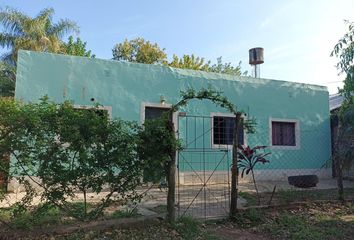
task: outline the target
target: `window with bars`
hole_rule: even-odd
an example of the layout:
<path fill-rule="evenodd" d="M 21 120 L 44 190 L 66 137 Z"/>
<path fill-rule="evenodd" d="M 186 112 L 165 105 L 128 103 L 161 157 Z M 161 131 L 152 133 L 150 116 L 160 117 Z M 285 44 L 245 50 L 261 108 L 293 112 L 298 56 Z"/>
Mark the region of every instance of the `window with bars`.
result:
<path fill-rule="evenodd" d="M 275 146 L 296 146 L 296 122 L 288 122 L 272 121 L 272 130 L 271 128 L 272 134 L 272 145 Z"/>
<path fill-rule="evenodd" d="M 235 124 L 235 117 L 227 116 L 213 116 L 213 133 L 212 131 L 213 137 L 213 144 L 216 145 L 232 145 L 233 143 L 233 132 Z M 242 125 L 239 129 L 238 140 L 239 144 L 243 145 L 244 143 L 244 131 Z M 241 126 L 243 122 L 241 118 Z"/>

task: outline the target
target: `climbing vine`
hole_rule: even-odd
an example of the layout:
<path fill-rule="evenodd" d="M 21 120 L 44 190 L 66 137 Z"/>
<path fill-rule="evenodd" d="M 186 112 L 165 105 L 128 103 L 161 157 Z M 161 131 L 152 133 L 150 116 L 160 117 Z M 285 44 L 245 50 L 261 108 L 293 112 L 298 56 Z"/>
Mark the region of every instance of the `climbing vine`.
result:
<path fill-rule="evenodd" d="M 173 105 L 171 111 L 176 112 L 182 107 L 187 105 L 189 101 L 193 99 L 202 100 L 209 100 L 216 105 L 220 107 L 225 109 L 231 113 L 235 115 L 238 113 L 245 115 L 247 114 L 242 110 L 238 110 L 235 104 L 232 103 L 227 97 L 223 95 L 223 92 L 215 90 L 210 86 L 207 88 L 202 88 L 198 91 L 192 88 L 190 88 L 185 91 L 180 92 L 181 97 L 180 101 Z M 247 133 L 254 133 L 255 131 L 256 119 L 248 116 L 248 118 L 243 121 L 243 127 Z"/>

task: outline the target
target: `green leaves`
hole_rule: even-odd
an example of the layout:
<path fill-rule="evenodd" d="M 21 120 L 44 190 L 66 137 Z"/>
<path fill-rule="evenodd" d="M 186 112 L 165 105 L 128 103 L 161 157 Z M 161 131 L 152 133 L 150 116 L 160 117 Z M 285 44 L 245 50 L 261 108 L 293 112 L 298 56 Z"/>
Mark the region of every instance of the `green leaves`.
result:
<path fill-rule="evenodd" d="M 68 40 L 68 42 L 63 44 L 64 52 L 69 55 L 79 56 L 86 57 L 95 58 L 95 55 L 91 53 L 91 50 L 87 50 L 86 48 L 86 44 L 88 43 L 82 41 L 80 38 L 77 38 L 75 42 L 73 36 L 70 36 Z"/>
<path fill-rule="evenodd" d="M 11 49 L 11 52 L 5 54 L 6 58 L 5 60 L 13 65 L 16 65 L 17 59 L 17 50 L 22 49 L 36 51 L 44 51 L 58 53 L 62 53 L 62 43 L 61 38 L 65 35 L 72 32 L 78 33 L 78 27 L 75 22 L 66 19 L 61 20 L 57 23 L 52 22 L 54 11 L 52 8 L 43 9 L 37 16 L 32 18 L 21 12 L 11 8 L 7 8 L 0 10 L 0 23 L 3 27 L 3 31 L 0 35 L 0 46 L 5 46 Z"/>
<path fill-rule="evenodd" d="M 237 152 L 238 158 L 238 168 L 241 169 L 241 178 L 243 178 L 245 173 L 247 175 L 252 171 L 253 171 L 256 165 L 260 163 L 264 164 L 270 162 L 265 157 L 271 154 L 269 153 L 257 153 L 258 150 L 263 150 L 267 147 L 265 146 L 257 146 L 253 148 L 251 148 L 248 146 L 242 147 L 244 146 L 240 145 L 238 147 L 238 154 Z"/>
<path fill-rule="evenodd" d="M 166 177 L 167 173 L 167 167 L 168 163 L 174 156 L 177 150 L 181 148 L 179 140 L 176 138 L 175 133 L 173 129 L 172 122 L 168 119 L 168 114 L 165 114 L 161 117 L 156 119 L 146 120 L 142 128 L 141 127 L 138 134 L 139 138 L 139 144 L 138 153 L 143 165 L 144 169 L 144 180 L 152 182 L 157 183 Z"/>
<path fill-rule="evenodd" d="M 11 162 L 12 174 L 18 176 L 36 177 L 36 182 L 44 191 L 39 193 L 42 199 L 64 209 L 70 214 L 70 197 L 74 197 L 78 191 L 85 195 L 88 192 L 101 193 L 105 188 L 107 193 L 101 203 L 92 210 L 92 214 L 85 212 L 84 216 L 95 218 L 100 215 L 103 210 L 112 200 L 112 195 L 116 193 L 115 200 L 125 201 L 138 199 L 139 195 L 135 190 L 140 183 L 143 167 L 137 155 L 138 137 L 137 138 L 138 128 L 137 124 L 116 119 L 109 121 L 107 114 L 102 114 L 97 106 L 90 109 L 75 109 L 69 101 L 59 104 L 51 102 L 45 97 L 38 103 L 23 104 L 12 100 L 0 99 L 0 149 L 2 154 L 11 153 L 15 160 Z M 26 203 L 30 202 L 32 194 L 27 194 Z M 29 187 L 28 193 L 33 192 Z"/>
<path fill-rule="evenodd" d="M 338 42 L 334 47 L 333 51 L 331 52 L 331 56 L 335 56 L 339 58 L 339 61 L 336 66 L 341 72 L 346 74 L 346 78 L 344 81 L 344 88 L 339 91 L 344 94 L 344 95 L 348 100 L 354 92 L 354 68 L 353 64 L 354 58 L 354 40 L 353 42 L 354 34 L 354 22 L 350 22 L 346 20 L 345 23 L 348 27 L 348 31 Z"/>
<path fill-rule="evenodd" d="M 112 50 L 114 60 L 120 60 L 124 61 L 141 63 L 152 64 L 161 63 L 166 61 L 166 53 L 163 51 L 166 49 L 162 49 L 155 43 L 150 43 L 150 41 L 147 41 L 142 38 L 138 38 L 128 41 L 127 39 L 122 43 L 116 44 Z"/>
<path fill-rule="evenodd" d="M 174 54 L 171 61 L 169 62 L 164 48 L 160 48 L 157 43 L 152 43 L 142 38 L 137 38 L 128 41 L 126 38 L 124 42 L 116 44 L 112 50 L 113 59 L 116 60 L 141 63 L 150 64 L 161 64 L 172 67 L 177 68 L 197 70 L 209 72 L 222 73 L 240 76 L 243 75 L 247 75 L 247 72 L 241 73 L 241 61 L 237 66 L 233 66 L 230 62 L 225 64 L 222 60 L 222 57 L 217 58 L 217 62 L 213 65 L 210 60 L 205 60 L 205 58 L 196 56 L 193 54 L 189 55 L 185 54 L 181 58 Z"/>

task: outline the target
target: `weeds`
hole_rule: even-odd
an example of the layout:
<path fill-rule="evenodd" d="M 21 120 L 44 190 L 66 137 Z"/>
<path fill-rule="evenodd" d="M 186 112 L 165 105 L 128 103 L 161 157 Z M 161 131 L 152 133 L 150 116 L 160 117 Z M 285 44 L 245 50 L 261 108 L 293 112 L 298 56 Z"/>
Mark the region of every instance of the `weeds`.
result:
<path fill-rule="evenodd" d="M 245 228 L 249 227 L 253 227 L 263 223 L 265 222 L 265 214 L 263 210 L 255 209 L 256 208 L 251 208 L 237 214 L 236 218 L 232 219 L 235 223 L 241 227 L 245 227 Z"/>
<path fill-rule="evenodd" d="M 247 202 L 246 206 L 253 206 L 257 205 L 257 198 L 253 195 L 247 192 L 241 192 L 241 191 L 238 193 L 240 197 L 244 198 Z"/>
<path fill-rule="evenodd" d="M 112 213 L 111 217 L 114 218 L 132 218 L 137 217 L 142 215 L 140 214 L 139 214 L 137 209 L 135 208 L 131 208 L 133 209 L 117 210 L 116 211 Z"/>

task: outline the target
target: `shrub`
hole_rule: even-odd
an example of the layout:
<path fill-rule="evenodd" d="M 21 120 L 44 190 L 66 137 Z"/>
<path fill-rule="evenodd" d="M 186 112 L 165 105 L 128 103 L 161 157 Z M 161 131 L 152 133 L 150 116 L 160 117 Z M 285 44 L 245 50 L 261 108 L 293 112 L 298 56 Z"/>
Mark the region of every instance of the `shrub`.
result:
<path fill-rule="evenodd" d="M 84 219 L 89 218 L 96 218 L 102 213 L 103 209 L 113 201 L 125 202 L 131 200 L 138 200 L 140 196 L 135 190 L 140 184 L 143 167 L 137 155 L 137 135 L 138 127 L 136 123 L 124 121 L 119 119 L 109 120 L 108 115 L 97 106 L 91 109 L 81 110 L 75 109 L 73 105 L 69 102 L 58 104 L 51 102 L 44 97 L 39 103 L 24 104 L 19 102 L 8 100 L 0 100 L 0 153 L 11 153 L 14 159 L 10 162 L 11 176 L 18 176 L 26 188 L 26 196 L 22 200 L 22 206 L 27 207 L 35 195 L 39 194 L 42 200 L 55 205 L 70 214 L 73 213 L 69 200 L 79 192 L 84 195 L 83 208 L 83 216 L 74 214 L 76 218 Z M 108 192 L 99 204 L 89 212 L 87 206 L 87 193 L 92 192 L 98 194 L 104 190 Z M 29 183 L 28 178 L 43 188 L 43 192 L 35 192 L 33 188 Z"/>

